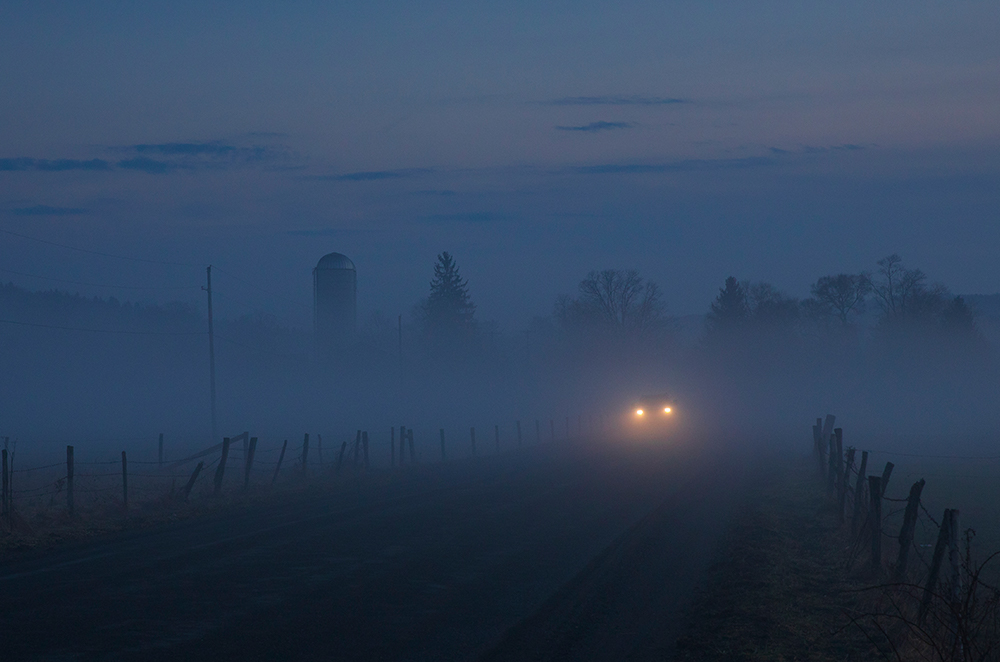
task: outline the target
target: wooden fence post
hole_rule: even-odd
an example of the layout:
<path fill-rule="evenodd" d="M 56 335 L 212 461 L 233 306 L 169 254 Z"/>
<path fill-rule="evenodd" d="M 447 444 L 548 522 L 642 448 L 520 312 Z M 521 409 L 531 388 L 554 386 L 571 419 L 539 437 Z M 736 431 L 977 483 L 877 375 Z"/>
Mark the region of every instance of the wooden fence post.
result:
<path fill-rule="evenodd" d="M 828 413 L 823 423 L 821 437 L 824 443 L 829 439 L 834 429 L 836 416 Z"/>
<path fill-rule="evenodd" d="M 856 450 L 854 447 L 850 447 L 847 452 L 846 456 L 845 465 L 840 477 L 839 488 L 839 501 L 838 518 L 840 523 L 844 525 L 846 514 L 846 501 L 848 490 L 850 474 L 853 467 Z"/>
<path fill-rule="evenodd" d="M 183 491 L 185 502 L 189 497 L 190 493 L 204 465 L 204 461 L 200 461 L 193 472 Z"/>
<path fill-rule="evenodd" d="M 913 542 L 921 495 L 925 482 L 922 478 L 911 486 L 904 515 L 904 519 L 898 536 L 899 550 L 894 573 L 894 582 L 900 582 L 904 580 L 907 568 L 909 552 Z"/>
<path fill-rule="evenodd" d="M 880 484 L 883 497 L 886 492 L 890 477 L 892 473 L 894 466 L 893 462 L 887 462 L 884 468 L 881 478 Z"/>
<path fill-rule="evenodd" d="M 390 428 L 391 435 L 390 436 L 390 441 L 391 461 L 390 466 L 395 467 L 396 452 L 395 439 L 395 425 Z M 442 432 L 442 438 L 443 436 L 443 430 Z"/>
<path fill-rule="evenodd" d="M 364 461 L 364 467 L 366 471 L 370 468 L 369 461 L 369 440 L 367 431 L 362 431 L 362 445 Z"/>
<path fill-rule="evenodd" d="M 953 616 L 957 618 L 961 615 L 962 599 L 961 553 L 959 539 L 961 531 L 960 522 L 960 513 L 958 509 L 951 509 L 948 531 L 949 574 L 948 595 Z"/>
<path fill-rule="evenodd" d="M 214 485 L 214 494 L 218 494 L 222 486 L 226 463 L 228 458 L 229 450 L 231 441 L 229 437 L 224 437 L 223 442 L 222 454 L 215 474 Z"/>
<path fill-rule="evenodd" d="M 840 482 L 842 477 L 841 475 L 844 469 L 844 461 L 845 457 L 843 447 L 843 432 L 842 428 L 834 428 L 835 445 L 837 454 L 837 476 L 838 483 Z"/>
<path fill-rule="evenodd" d="M 439 431 L 440 436 L 441 458 L 443 462 L 446 459 L 445 444 L 445 431 L 442 427 Z"/>
<path fill-rule="evenodd" d="M 945 552 L 948 547 L 950 534 L 949 529 L 951 522 L 950 509 L 945 509 L 935 547 L 922 597 L 918 615 L 918 625 L 923 625 L 925 620 L 936 590 L 941 566 Z"/>
<path fill-rule="evenodd" d="M 74 447 L 70 445 L 66 446 L 67 476 L 67 508 L 69 516 L 73 518 L 75 509 L 74 498 Z"/>
<path fill-rule="evenodd" d="M 347 446 L 347 442 L 345 440 L 342 444 L 338 457 L 336 468 L 335 475 L 339 475 L 346 450 Z"/>
<path fill-rule="evenodd" d="M 288 442 L 286 438 L 283 443 L 279 456 L 277 464 L 272 478 L 272 486 L 276 483 L 287 447 Z"/>
<path fill-rule="evenodd" d="M 126 511 L 128 510 L 128 491 L 127 468 L 127 464 L 126 451 L 122 451 L 121 454 L 122 471 L 123 491 L 123 506 Z"/>
<path fill-rule="evenodd" d="M 476 447 L 475 430 L 475 426 L 470 428 L 471 451 L 473 456 L 477 455 L 476 454 Z"/>
<path fill-rule="evenodd" d="M 303 474 L 307 473 L 307 469 L 309 446 L 309 434 L 305 432 L 304 437 L 301 459 L 302 469 Z"/>
<path fill-rule="evenodd" d="M 163 433 L 159 433 L 158 446 L 158 464 L 162 469 L 163 460 L 164 438 Z"/>
<path fill-rule="evenodd" d="M 881 482 L 881 478 L 877 476 L 869 476 L 870 507 L 871 547 L 872 552 L 871 565 L 874 571 L 880 570 L 881 566 L 881 503 L 882 499 Z"/>
<path fill-rule="evenodd" d="M 495 425 L 495 444 L 496 452 L 499 453 L 500 451 L 500 444 L 499 425 Z"/>
<path fill-rule="evenodd" d="M 836 481 L 838 473 L 838 467 L 841 460 L 836 451 L 836 442 L 835 435 L 831 434 L 828 439 L 829 452 L 828 473 L 828 494 L 833 494 L 836 489 Z"/>
<path fill-rule="evenodd" d="M 858 477 L 855 486 L 853 500 L 852 534 L 856 535 L 864 501 L 865 481 L 868 457 L 868 451 L 862 451 L 862 457 L 860 466 L 858 472 Z"/>
<path fill-rule="evenodd" d="M 517 442 L 517 446 L 520 447 L 522 443 L 521 421 L 517 419 L 516 424 Z"/>
<path fill-rule="evenodd" d="M 415 453 L 413 432 L 412 428 L 407 428 L 407 438 L 409 447 L 410 455 L 410 462 L 415 464 Z"/>
<path fill-rule="evenodd" d="M 248 489 L 249 485 L 249 481 L 253 463 L 255 456 L 255 452 L 258 439 L 257 437 L 251 437 L 249 443 L 248 454 L 245 465 L 245 477 L 244 490 Z"/>

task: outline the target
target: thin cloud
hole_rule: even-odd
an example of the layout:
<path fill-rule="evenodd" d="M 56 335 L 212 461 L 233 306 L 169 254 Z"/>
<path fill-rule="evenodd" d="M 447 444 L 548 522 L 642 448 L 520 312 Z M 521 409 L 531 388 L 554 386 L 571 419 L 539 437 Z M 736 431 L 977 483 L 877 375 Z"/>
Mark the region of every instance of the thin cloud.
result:
<path fill-rule="evenodd" d="M 117 163 L 117 166 L 122 169 L 139 171 L 149 174 L 164 174 L 181 167 L 176 164 L 144 157 L 137 157 L 130 159 L 122 160 Z"/>
<path fill-rule="evenodd" d="M 669 97 L 633 95 L 626 96 L 608 95 L 601 96 L 579 96 L 558 98 L 550 101 L 549 105 L 564 106 L 581 106 L 602 105 L 625 106 L 659 106 L 691 103 L 685 99 Z"/>
<path fill-rule="evenodd" d="M 80 215 L 89 213 L 89 210 L 82 208 L 58 207 L 38 204 L 30 207 L 16 208 L 10 211 L 15 215 L 28 216 L 59 215 Z"/>
<path fill-rule="evenodd" d="M 634 123 L 625 122 L 617 122 L 597 121 L 585 125 L 577 126 L 556 126 L 555 128 L 562 131 L 581 132 L 597 132 L 618 129 L 627 129 L 635 127 Z"/>
<path fill-rule="evenodd" d="M 309 181 L 357 182 L 377 181 L 407 178 L 430 172 L 430 169 L 418 168 L 409 169 L 353 172 L 336 175 L 319 175 L 304 177 L 303 179 Z"/>
<path fill-rule="evenodd" d="M 204 155 L 219 156 L 230 156 L 236 152 L 237 148 L 231 145 L 216 143 L 163 143 L 161 144 L 141 144 L 133 145 L 132 149 L 141 154 L 153 154 L 169 156 L 200 156 Z"/>
<path fill-rule="evenodd" d="M 102 159 L 79 160 L 73 159 L 59 159 L 55 160 L 21 157 L 17 158 L 0 159 L 0 171 L 47 171 L 51 172 L 77 170 L 101 171 L 110 169 L 110 163 Z"/>
<path fill-rule="evenodd" d="M 641 164 L 604 164 L 573 167 L 569 171 L 578 174 L 647 174 L 714 170 L 737 169 L 772 165 L 777 163 L 777 159 L 772 157 L 748 157 L 736 159 L 690 159 L 667 163 Z"/>
<path fill-rule="evenodd" d="M 507 216 L 490 212 L 470 212 L 468 213 L 434 214 L 423 216 L 423 220 L 434 222 L 463 222 L 478 223 L 502 220 L 507 220 Z"/>

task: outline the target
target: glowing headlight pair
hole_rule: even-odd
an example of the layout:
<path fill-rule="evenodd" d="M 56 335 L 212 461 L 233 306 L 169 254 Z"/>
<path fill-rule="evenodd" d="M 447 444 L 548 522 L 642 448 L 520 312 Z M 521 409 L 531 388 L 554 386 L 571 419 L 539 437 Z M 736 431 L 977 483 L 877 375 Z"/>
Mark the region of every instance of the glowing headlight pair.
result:
<path fill-rule="evenodd" d="M 643 416 L 645 412 L 644 411 L 643 409 L 637 409 L 636 411 L 636 415 L 639 416 Z M 665 407 L 663 410 L 664 413 L 669 414 L 673 411 L 671 407 Z"/>

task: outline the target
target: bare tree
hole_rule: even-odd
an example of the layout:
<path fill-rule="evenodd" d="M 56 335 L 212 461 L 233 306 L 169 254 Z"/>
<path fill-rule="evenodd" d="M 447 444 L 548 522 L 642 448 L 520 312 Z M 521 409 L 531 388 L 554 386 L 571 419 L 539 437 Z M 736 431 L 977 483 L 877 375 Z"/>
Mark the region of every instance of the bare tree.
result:
<path fill-rule="evenodd" d="M 923 319 L 927 320 L 934 319 L 942 312 L 948 295 L 947 289 L 940 285 L 928 287 L 925 274 L 920 269 L 905 269 L 900 255 L 894 254 L 877 261 L 878 269 L 876 277 L 866 276 L 867 283 L 874 298 L 883 311 L 885 320 L 907 319 L 914 320 Z"/>
<path fill-rule="evenodd" d="M 871 283 L 869 277 L 865 274 L 856 275 L 848 274 L 841 274 L 834 276 L 825 276 L 820 278 L 811 287 L 812 294 L 820 309 L 829 311 L 839 319 L 843 325 L 847 325 L 851 313 L 859 314 L 864 311 L 866 299 L 871 289 Z"/>
<path fill-rule="evenodd" d="M 556 315 L 565 326 L 601 326 L 627 332 L 641 333 L 654 329 L 663 323 L 664 307 L 660 290 L 654 282 L 644 280 L 636 270 L 605 270 L 590 272 L 579 285 L 579 298 L 573 299 L 564 295 L 556 301 Z"/>

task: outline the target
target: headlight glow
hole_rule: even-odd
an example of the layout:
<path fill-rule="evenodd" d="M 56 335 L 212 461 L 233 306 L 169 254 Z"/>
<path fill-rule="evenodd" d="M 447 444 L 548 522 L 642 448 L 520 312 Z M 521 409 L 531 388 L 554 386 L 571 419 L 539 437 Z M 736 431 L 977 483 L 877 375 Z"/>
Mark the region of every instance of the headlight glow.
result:
<path fill-rule="evenodd" d="M 670 414 L 672 411 L 671 407 L 665 407 L 663 411 L 664 411 L 664 413 Z"/>
<path fill-rule="evenodd" d="M 636 415 L 641 416 L 645 413 L 644 412 L 642 409 L 637 409 L 636 411 Z"/>

